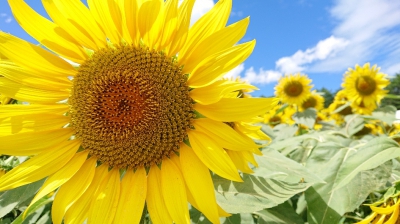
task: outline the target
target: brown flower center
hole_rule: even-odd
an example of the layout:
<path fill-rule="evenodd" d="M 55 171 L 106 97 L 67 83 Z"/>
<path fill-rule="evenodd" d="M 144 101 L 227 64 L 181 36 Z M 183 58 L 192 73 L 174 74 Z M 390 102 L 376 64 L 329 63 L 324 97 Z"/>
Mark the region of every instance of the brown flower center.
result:
<path fill-rule="evenodd" d="M 284 91 L 288 96 L 293 97 L 299 96 L 303 91 L 303 86 L 300 82 L 296 81 L 292 81 L 292 82 L 287 83 L 284 88 Z"/>
<path fill-rule="evenodd" d="M 311 108 L 315 108 L 317 104 L 317 100 L 313 97 L 309 97 L 306 101 L 302 103 L 302 108 L 304 109 Z"/>
<path fill-rule="evenodd" d="M 187 76 L 184 75 L 174 59 L 166 57 L 162 53 L 142 48 L 137 48 L 130 46 L 120 46 L 113 48 L 109 47 L 95 52 L 92 57 L 82 64 L 73 80 L 73 88 L 69 102 L 70 106 L 71 126 L 76 130 L 76 137 L 82 141 L 82 147 L 101 162 L 107 164 L 111 167 L 126 168 L 148 167 L 153 164 L 158 164 L 165 158 L 178 151 L 179 145 L 187 136 L 187 130 L 190 129 L 193 116 L 193 102 L 189 95 L 189 88 L 187 84 Z"/>
<path fill-rule="evenodd" d="M 358 77 L 356 81 L 356 88 L 358 92 L 362 95 L 367 96 L 365 95 L 370 95 L 375 91 L 377 86 L 376 81 L 372 78 L 368 76 L 360 76 L 362 77 Z"/>

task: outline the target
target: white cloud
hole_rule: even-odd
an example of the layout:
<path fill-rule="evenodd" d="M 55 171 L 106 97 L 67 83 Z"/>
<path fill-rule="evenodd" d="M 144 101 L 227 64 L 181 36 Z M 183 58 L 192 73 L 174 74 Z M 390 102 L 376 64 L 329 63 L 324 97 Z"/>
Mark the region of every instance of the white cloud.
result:
<path fill-rule="evenodd" d="M 11 23 L 13 19 L 10 17 L 7 18 L 7 20 L 6 18 L 4 22 L 7 23 Z"/>
<path fill-rule="evenodd" d="M 327 59 L 329 57 L 336 54 L 339 51 L 345 48 L 350 42 L 345 39 L 341 38 L 337 38 L 332 36 L 324 40 L 319 41 L 315 47 L 308 49 L 304 51 L 299 50 L 296 53 L 289 57 L 284 57 L 276 61 L 276 65 L 277 69 L 283 73 L 291 73 L 302 72 L 307 68 L 304 66 L 315 61 Z"/>
<path fill-rule="evenodd" d="M 9 15 L 5 13 L 0 13 L 0 17 L 2 18 L 6 18 L 3 20 L 5 23 L 9 23 L 13 21 L 11 20 L 13 20 L 11 16 L 7 16 Z"/>
<path fill-rule="evenodd" d="M 228 78 L 235 78 L 240 76 L 243 81 L 246 81 L 253 84 L 265 84 L 277 81 L 282 75 L 280 72 L 272 70 L 265 70 L 261 67 L 258 72 L 254 71 L 254 67 L 251 67 L 245 71 L 243 76 L 241 76 L 241 74 L 245 69 L 245 68 L 244 64 L 240 64 L 240 65 L 236 67 L 229 72 L 223 77 Z"/>
<path fill-rule="evenodd" d="M 197 2 L 196 0 L 192 10 L 191 21 L 191 25 L 192 25 L 215 5 L 213 0 L 198 0 Z M 181 4 L 183 1 L 184 0 L 179 0 L 179 4 Z"/>

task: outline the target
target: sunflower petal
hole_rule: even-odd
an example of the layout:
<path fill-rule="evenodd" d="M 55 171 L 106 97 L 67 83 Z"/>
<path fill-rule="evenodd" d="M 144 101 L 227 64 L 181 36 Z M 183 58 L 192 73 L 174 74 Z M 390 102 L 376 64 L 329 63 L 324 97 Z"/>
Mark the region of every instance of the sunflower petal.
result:
<path fill-rule="evenodd" d="M 159 38 L 162 30 L 163 21 L 164 13 L 164 4 L 163 0 L 153 0 L 151 1 L 145 1 L 141 6 L 138 13 L 138 17 L 141 21 L 138 23 L 140 34 L 144 42 L 149 48 L 153 49 Z"/>
<path fill-rule="evenodd" d="M 137 32 L 138 28 L 138 23 L 137 25 L 139 7 L 138 5 L 138 1 L 124 0 L 123 0 L 124 2 L 123 8 L 125 9 L 124 13 L 122 15 L 122 24 L 123 38 L 127 41 L 131 41 L 134 46 L 138 45 L 140 41 L 140 34 L 141 33 Z"/>
<path fill-rule="evenodd" d="M 172 161 L 168 159 L 164 159 L 162 163 L 161 172 L 161 187 L 164 200 L 166 206 L 171 216 L 175 223 L 189 223 L 189 213 L 187 205 L 187 199 L 184 180 L 180 171 L 177 167 Z"/>
<path fill-rule="evenodd" d="M 59 81 L 61 80 L 56 81 L 48 79 L 41 74 L 37 72 L 29 71 L 11 62 L 7 61 L 0 61 L 0 75 L 8 79 L 21 84 L 35 88 L 41 89 L 52 90 L 58 91 L 62 89 L 70 89 L 71 83 L 69 80 L 65 79 L 65 81 Z"/>
<path fill-rule="evenodd" d="M 185 69 L 185 66 L 183 69 L 183 73 L 190 73 L 188 80 L 188 85 L 193 88 L 198 88 L 206 86 L 212 83 L 216 80 L 220 78 L 226 73 L 236 67 L 245 60 L 252 52 L 255 46 L 255 40 L 241 44 L 235 46 L 224 50 L 215 54 L 211 55 L 204 59 L 191 71 Z"/>
<path fill-rule="evenodd" d="M 108 166 L 104 165 L 100 165 L 100 166 L 96 168 L 94 176 L 89 186 L 79 198 L 76 198 L 75 202 L 71 206 L 66 212 L 64 220 L 66 224 L 73 223 L 83 223 L 88 217 L 90 213 L 90 205 L 97 190 L 100 184 L 108 174 Z M 97 160 L 93 158 L 95 164 Z M 86 172 L 81 172 L 84 173 Z"/>
<path fill-rule="evenodd" d="M 190 29 L 188 35 L 187 40 L 185 44 L 179 52 L 179 56 L 184 58 L 186 54 L 190 54 L 193 49 L 206 38 L 215 32 L 223 28 L 226 24 L 230 15 L 231 10 L 232 6 L 232 0 L 220 0 L 215 4 L 213 8 L 200 18 Z"/>
<path fill-rule="evenodd" d="M 166 49 L 166 55 L 170 57 L 176 55 L 177 52 L 180 51 L 186 42 L 188 35 L 191 16 L 192 11 L 195 1 L 196 0 L 184 0 L 180 7 L 179 6 L 178 25 L 177 23 L 178 29 L 173 40 L 172 39 L 170 49 Z"/>
<path fill-rule="evenodd" d="M 69 110 L 69 106 L 64 104 L 50 105 L 40 105 L 36 104 L 32 105 L 27 105 L 21 104 L 23 105 L 15 104 L 12 104 L 8 105 L 2 105 L 0 108 L 0 119 L 5 118 L 12 116 L 26 115 L 41 114 L 60 114 L 60 115 L 65 113 Z"/>
<path fill-rule="evenodd" d="M 22 0 L 9 0 L 8 2 L 12 11 L 14 16 L 23 29 L 42 44 L 51 50 L 62 56 L 75 62 L 80 63 L 87 59 L 87 55 L 82 48 L 75 43 L 74 42 L 72 37 L 65 30 L 48 20 L 43 17 L 37 13 Z"/>
<path fill-rule="evenodd" d="M 94 16 L 94 17 L 101 26 L 105 32 L 107 37 L 111 42 L 116 44 L 120 43 L 122 35 L 122 24 L 121 17 L 122 17 L 120 8 L 118 4 L 115 0 L 107 0 L 103 2 L 91 0 L 88 0 L 88 4 L 91 12 Z"/>
<path fill-rule="evenodd" d="M 243 89 L 254 89 L 252 90 L 258 89 L 254 86 L 246 83 L 242 83 L 228 80 L 218 80 L 213 83 L 207 86 L 205 86 L 201 88 L 197 88 L 190 91 L 190 95 L 193 100 L 201 104 L 206 105 L 218 102 L 218 101 L 229 93 Z"/>
<path fill-rule="evenodd" d="M 189 147 L 184 144 L 181 144 L 180 153 L 180 163 L 182 168 L 181 170 L 187 186 L 193 198 L 196 203 L 196 207 L 213 223 L 219 223 L 219 218 L 214 189 L 209 170 L 199 159 L 194 152 L 192 148 Z M 201 188 L 198 186 L 202 186 Z"/>
<path fill-rule="evenodd" d="M 242 153 L 246 151 L 238 151 L 226 150 L 227 153 L 237 168 L 244 173 L 250 174 L 255 172 L 249 167 L 248 163 L 243 157 Z"/>
<path fill-rule="evenodd" d="M 220 176 L 227 179 L 242 182 L 240 175 L 238 173 L 237 169 L 229 157 L 225 150 L 218 145 L 209 137 L 203 133 L 196 131 L 189 131 L 188 134 L 190 143 L 192 148 L 196 154 L 199 159 L 211 170 Z"/>
<path fill-rule="evenodd" d="M 139 223 L 142 214 L 141 211 L 143 210 L 146 198 L 147 190 L 147 181 L 146 172 L 144 168 L 140 168 L 134 173 L 130 170 L 127 171 L 121 182 L 121 198 L 119 201 L 116 214 L 115 216 L 114 223 L 124 224 L 133 223 Z"/>
<path fill-rule="evenodd" d="M 215 121 L 207 118 L 202 118 L 193 120 L 193 125 L 197 131 L 201 132 L 207 135 L 211 138 L 221 147 L 225 149 L 236 150 L 246 150 L 251 151 L 258 154 L 258 150 L 259 146 L 250 138 L 245 138 L 239 134 L 232 128 L 226 124 L 219 121 Z"/>
<path fill-rule="evenodd" d="M 11 189 L 40 180 L 56 172 L 61 168 L 74 156 L 80 145 L 80 141 L 73 140 L 71 141 L 67 141 L 58 146 L 58 150 L 53 150 L 46 152 L 44 152 L 36 156 L 21 164 L 17 168 L 13 169 L 0 178 L 0 191 L 2 191 Z"/>
<path fill-rule="evenodd" d="M 71 5 L 67 6 L 61 5 L 61 3 L 56 0 L 42 0 L 42 3 L 47 13 L 54 22 L 62 28 L 67 31 L 74 34 L 73 37 L 76 42 L 80 45 L 86 48 L 96 50 L 100 45 L 101 47 L 101 42 L 98 42 L 98 46 L 92 36 L 87 30 L 94 30 L 94 27 L 86 29 L 81 25 L 86 24 L 92 21 L 90 13 L 85 13 L 84 17 L 86 21 L 82 21 L 76 22 L 74 16 L 78 17 L 82 16 L 82 11 L 87 11 L 87 8 L 82 8 L 82 4 L 80 4 L 80 1 L 73 1 L 74 7 L 78 7 L 76 11 L 69 11 L 71 6 Z M 98 36 L 101 34 L 96 32 Z M 105 35 L 101 35 L 100 37 Z"/>
<path fill-rule="evenodd" d="M 92 181 L 95 173 L 95 167 L 97 160 L 92 157 L 85 161 L 78 171 L 64 184 L 60 188 L 57 193 L 52 205 L 52 219 L 53 223 L 58 223 L 58 224 L 62 223 L 62 220 L 67 211 L 81 196 L 87 189 Z M 67 220 L 64 221 L 67 223 Z"/>
<path fill-rule="evenodd" d="M 70 94 L 66 91 L 59 91 L 40 89 L 32 88 L 13 81 L 9 80 L 5 78 L 0 78 L 0 92 L 12 98 L 17 99 L 21 101 L 36 103 L 43 104 L 50 104 L 55 103 L 68 98 Z"/>
<path fill-rule="evenodd" d="M 153 223 L 172 223 L 173 221 L 166 207 L 162 193 L 161 184 L 161 172 L 159 168 L 155 165 L 151 167 L 150 166 L 150 170 L 148 174 L 148 187 L 146 199 L 147 206 L 148 212 L 149 210 L 150 217 Z"/>
<path fill-rule="evenodd" d="M 36 115 L 32 114 L 34 115 L 13 116 L 1 120 L 0 127 L 0 136 L 5 136 L 20 133 L 32 131 L 37 131 L 52 130 L 56 129 L 61 128 L 70 122 L 70 118 L 62 115 L 52 114 L 46 114 Z"/>
<path fill-rule="evenodd" d="M 90 11 L 83 2 L 79 1 L 71 1 L 53 0 L 56 6 L 61 12 L 65 18 L 70 21 L 73 25 L 83 33 L 94 41 L 98 48 L 106 46 L 106 37 L 104 33 L 97 23 L 95 19 L 91 16 Z"/>
<path fill-rule="evenodd" d="M 204 55 L 213 55 L 231 47 L 236 43 L 243 37 L 246 32 L 249 22 L 249 17 L 248 17 L 240 21 L 222 29 L 212 34 L 206 38 L 193 49 L 192 50 L 191 54 L 187 54 L 180 58 L 180 63 L 185 65 L 183 71 L 191 71 L 199 64 L 204 60 Z"/>
<path fill-rule="evenodd" d="M 27 42 L 21 39 L 0 31 L 0 52 L 12 61 L 19 65 L 24 67 L 29 70 L 36 72 L 40 72 L 46 74 L 46 78 L 57 81 L 57 80 L 66 81 L 68 76 L 73 76 L 76 72 L 72 65 L 67 62 L 59 57 L 40 47 Z"/>
<path fill-rule="evenodd" d="M 112 223 L 115 215 L 120 194 L 120 176 L 119 169 L 113 168 L 115 169 L 110 170 L 108 174 L 105 178 L 100 184 L 95 196 L 93 203 L 91 205 L 91 213 L 88 219 L 88 223 Z"/>
<path fill-rule="evenodd" d="M 46 151 L 53 150 L 61 144 L 66 141 L 73 135 L 74 131 L 72 128 L 61 128 L 59 129 L 42 131 L 34 132 L 27 132 L 13 135 L 3 136 L 0 137 L 0 154 L 8 155 L 21 156 L 25 156 L 34 155 Z"/>
<path fill-rule="evenodd" d="M 166 54 L 169 55 L 169 51 L 173 37 L 174 37 L 178 29 L 178 0 L 167 0 L 165 4 L 165 17 L 164 21 L 163 26 L 162 36 L 160 40 L 160 50 L 167 49 L 167 50 Z"/>
<path fill-rule="evenodd" d="M 208 118 L 219 121 L 228 122 L 232 122 L 236 121 L 247 120 L 262 114 L 271 109 L 278 103 L 278 99 L 274 98 L 223 98 L 216 103 L 208 105 L 195 104 L 194 109 L 200 113 Z"/>
<path fill-rule="evenodd" d="M 64 166 L 59 170 L 53 174 L 48 177 L 41 188 L 32 200 L 30 204 L 26 209 L 24 213 L 24 217 L 25 217 L 28 210 L 34 203 L 46 195 L 52 192 L 65 183 L 74 176 L 76 172 L 80 169 L 82 165 L 85 161 L 88 155 L 88 151 L 84 151 L 82 152 L 76 153 L 72 159 Z"/>

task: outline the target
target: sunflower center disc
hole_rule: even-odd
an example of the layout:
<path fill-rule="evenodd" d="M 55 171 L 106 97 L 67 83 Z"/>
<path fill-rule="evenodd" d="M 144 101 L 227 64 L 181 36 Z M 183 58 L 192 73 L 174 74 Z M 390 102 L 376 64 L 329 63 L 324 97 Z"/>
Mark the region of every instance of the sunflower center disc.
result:
<path fill-rule="evenodd" d="M 358 78 L 357 77 L 356 84 L 356 88 L 358 92 L 362 95 L 369 95 L 371 94 L 375 91 L 376 87 L 376 81 L 372 78 L 367 76 L 363 76 Z"/>
<path fill-rule="evenodd" d="M 130 46 L 119 46 L 114 48 L 107 48 L 96 51 L 91 58 L 82 64 L 73 80 L 73 87 L 69 102 L 70 106 L 71 125 L 76 131 L 76 137 L 82 141 L 82 147 L 101 162 L 113 167 L 128 168 L 148 167 L 153 164 L 159 164 L 163 158 L 168 157 L 179 150 L 179 145 L 187 136 L 187 132 L 190 128 L 193 115 L 193 103 L 189 95 L 189 88 L 187 84 L 187 78 L 174 60 L 165 56 L 161 53 L 142 48 L 137 48 Z"/>
<path fill-rule="evenodd" d="M 316 99 L 312 97 L 309 97 L 304 103 L 303 101 L 302 107 L 303 109 L 312 108 L 316 107 L 317 103 Z"/>
<path fill-rule="evenodd" d="M 295 81 L 293 82 L 289 82 L 284 88 L 285 93 L 290 96 L 293 97 L 299 96 L 302 93 L 303 89 L 303 85 L 299 82 Z"/>

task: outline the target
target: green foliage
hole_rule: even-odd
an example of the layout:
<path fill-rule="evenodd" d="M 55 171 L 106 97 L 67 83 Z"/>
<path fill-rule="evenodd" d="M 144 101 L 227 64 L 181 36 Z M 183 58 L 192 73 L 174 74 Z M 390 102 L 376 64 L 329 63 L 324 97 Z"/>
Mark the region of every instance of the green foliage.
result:
<path fill-rule="evenodd" d="M 323 87 L 324 88 L 318 89 L 317 88 L 317 92 L 321 93 L 325 100 L 324 103 L 324 107 L 326 108 L 334 101 L 334 97 L 337 91 L 334 93 L 333 93 L 329 90 Z"/>
<path fill-rule="evenodd" d="M 390 91 L 388 93 L 395 96 L 400 96 L 400 73 L 398 73 L 391 80 L 390 78 L 390 83 L 387 87 L 386 90 Z M 395 97 L 387 97 L 381 101 L 381 105 L 384 106 L 388 105 L 392 105 L 398 109 L 396 110 L 400 110 L 400 99 Z"/>

